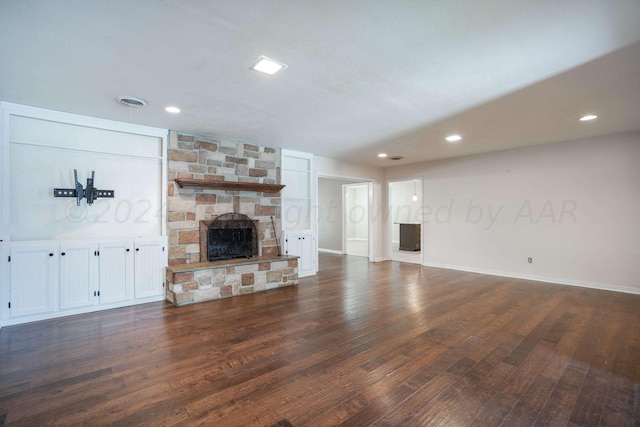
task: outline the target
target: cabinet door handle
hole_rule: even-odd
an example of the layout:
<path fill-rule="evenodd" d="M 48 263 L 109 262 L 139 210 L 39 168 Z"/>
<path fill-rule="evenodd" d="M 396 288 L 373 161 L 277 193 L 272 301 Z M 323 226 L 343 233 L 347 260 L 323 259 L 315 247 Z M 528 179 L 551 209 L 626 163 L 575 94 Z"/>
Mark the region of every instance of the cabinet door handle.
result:
<path fill-rule="evenodd" d="M 61 252 L 62 257 L 63 256 L 67 254 L 65 252 Z"/>
<path fill-rule="evenodd" d="M 127 247 L 126 252 L 129 252 L 131 250 L 128 248 Z"/>
<path fill-rule="evenodd" d="M 49 253 L 49 255 L 51 258 L 54 254 L 53 253 Z"/>
<path fill-rule="evenodd" d="M 137 252 L 141 249 L 138 248 L 136 248 L 136 252 Z"/>

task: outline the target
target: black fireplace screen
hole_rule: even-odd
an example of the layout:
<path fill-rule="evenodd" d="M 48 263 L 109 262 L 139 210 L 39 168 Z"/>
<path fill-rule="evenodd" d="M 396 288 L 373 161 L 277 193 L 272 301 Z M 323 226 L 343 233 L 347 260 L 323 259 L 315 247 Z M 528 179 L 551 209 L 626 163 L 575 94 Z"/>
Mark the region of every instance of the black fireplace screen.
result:
<path fill-rule="evenodd" d="M 246 215 L 233 213 L 229 213 L 220 216 L 210 223 L 207 230 L 207 257 L 208 261 L 224 260 L 238 258 L 250 258 L 258 255 L 258 235 L 255 223 Z"/>

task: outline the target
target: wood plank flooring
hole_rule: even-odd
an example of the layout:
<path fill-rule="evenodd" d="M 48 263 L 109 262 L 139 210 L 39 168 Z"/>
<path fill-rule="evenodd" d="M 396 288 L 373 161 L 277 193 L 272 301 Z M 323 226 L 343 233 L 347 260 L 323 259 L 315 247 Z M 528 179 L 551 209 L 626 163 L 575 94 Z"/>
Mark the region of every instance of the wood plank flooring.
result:
<path fill-rule="evenodd" d="M 391 262 L 369 264 L 365 258 L 321 254 L 319 275 L 301 280 L 300 286 L 181 307 L 156 303 L 4 328 L 0 332 L 0 425 L 78 425 L 337 426 L 497 425 L 640 426 L 640 296 L 445 270 Z"/>

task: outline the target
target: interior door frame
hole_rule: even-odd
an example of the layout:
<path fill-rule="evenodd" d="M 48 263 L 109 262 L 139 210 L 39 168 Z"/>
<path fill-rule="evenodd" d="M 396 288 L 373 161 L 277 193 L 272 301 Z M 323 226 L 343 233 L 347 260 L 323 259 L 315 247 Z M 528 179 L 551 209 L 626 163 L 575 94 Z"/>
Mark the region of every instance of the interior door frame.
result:
<path fill-rule="evenodd" d="M 347 222 L 349 219 L 347 195 L 348 188 L 353 187 L 361 187 L 366 188 L 367 198 L 366 204 L 367 204 L 366 218 L 367 228 L 367 247 L 368 249 L 367 258 L 371 259 L 371 250 L 372 252 L 371 243 L 371 200 L 372 184 L 369 182 L 361 182 L 363 183 L 342 184 L 342 206 L 343 210 L 342 223 L 342 252 L 347 255 Z"/>
<path fill-rule="evenodd" d="M 388 212 L 387 225 L 387 239 L 385 251 L 387 254 L 387 259 L 394 260 L 392 256 L 393 252 L 393 228 L 392 198 L 392 190 L 391 186 L 393 183 L 406 182 L 420 182 L 419 188 L 416 192 L 418 203 L 423 203 L 424 197 L 423 195 L 424 191 L 424 181 L 422 176 L 414 176 L 416 177 L 401 178 L 397 179 L 387 180 L 387 204 L 386 208 Z M 424 222 L 420 220 L 420 257 L 419 264 L 424 265 L 425 254 L 424 247 Z"/>
<path fill-rule="evenodd" d="M 373 211 L 375 206 L 374 187 L 375 181 L 369 178 L 364 178 L 352 176 L 324 174 L 317 174 L 315 179 L 316 187 L 320 184 L 318 182 L 319 178 L 355 181 L 352 184 L 368 184 L 368 202 L 369 224 L 368 231 L 369 249 L 368 262 L 375 262 L 374 249 L 374 242 L 377 235 L 371 223 L 371 214 Z M 345 236 L 344 227 L 344 219 L 343 217 L 342 246 L 342 252 L 345 253 L 344 236 Z M 318 191 L 316 191 L 315 198 L 315 206 L 318 207 Z M 318 221 L 318 217 L 316 214 L 316 229 L 319 229 Z M 316 239 L 316 256 L 318 253 L 317 243 L 319 239 Z M 344 199 L 343 204 L 340 209 L 344 209 Z"/>

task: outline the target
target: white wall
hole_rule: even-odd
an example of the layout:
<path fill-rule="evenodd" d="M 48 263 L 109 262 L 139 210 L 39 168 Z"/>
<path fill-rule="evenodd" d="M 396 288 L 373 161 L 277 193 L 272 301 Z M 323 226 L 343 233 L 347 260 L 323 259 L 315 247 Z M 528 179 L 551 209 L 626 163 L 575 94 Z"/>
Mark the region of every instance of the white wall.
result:
<path fill-rule="evenodd" d="M 346 187 L 346 195 L 347 199 L 346 204 L 346 239 L 368 240 L 369 231 L 368 222 L 369 222 L 368 184 L 361 185 L 350 185 Z"/>
<path fill-rule="evenodd" d="M 353 183 L 354 181 L 329 178 L 318 178 L 318 207 L 317 211 L 318 225 L 318 245 L 319 249 L 341 252 L 343 251 L 342 222 L 343 218 L 342 185 Z"/>
<path fill-rule="evenodd" d="M 426 265 L 437 266 L 594 287 L 640 293 L 640 157 L 640 133 L 631 133 L 513 150 L 388 169 L 385 176 L 390 180 L 421 175 L 424 179 L 422 219 L 425 239 L 430 243 L 424 247 Z M 530 256 L 534 263 L 526 262 Z"/>
<path fill-rule="evenodd" d="M 383 260 L 385 244 L 382 238 L 384 234 L 383 229 L 383 216 L 379 214 L 383 206 L 381 185 L 384 180 L 384 173 L 383 169 L 366 165 L 359 165 L 333 159 L 322 157 L 314 157 L 315 177 L 316 181 L 320 177 L 328 177 L 348 179 L 362 182 L 369 181 L 373 183 L 373 193 L 371 197 L 373 208 L 371 215 L 371 233 L 374 244 L 373 251 L 371 258 L 376 261 Z"/>
<path fill-rule="evenodd" d="M 163 144 L 167 131 L 11 104 L 3 103 L 4 132 L 1 146 L 3 155 L 2 177 L 4 237 L 13 241 L 28 240 L 164 236 L 164 163 Z M 78 180 L 85 188 L 92 171 L 95 171 L 94 188 L 115 191 L 115 198 L 99 198 L 91 206 L 83 199 L 78 207 L 76 198 L 53 197 L 53 188 L 74 189 L 74 169 L 78 170 Z"/>

